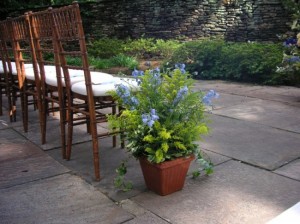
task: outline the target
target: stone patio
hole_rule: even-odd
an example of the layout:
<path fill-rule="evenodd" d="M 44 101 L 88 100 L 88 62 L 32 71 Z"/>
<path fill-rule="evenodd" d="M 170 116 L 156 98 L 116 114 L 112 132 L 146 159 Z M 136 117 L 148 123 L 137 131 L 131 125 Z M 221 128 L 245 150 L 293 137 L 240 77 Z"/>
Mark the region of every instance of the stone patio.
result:
<path fill-rule="evenodd" d="M 199 144 L 212 159 L 215 165 L 215 172 L 210 177 L 202 176 L 195 180 L 191 178 L 191 173 L 196 167 L 195 162 L 191 165 L 184 189 L 168 196 L 159 196 L 146 189 L 138 162 L 132 158 L 128 159 L 128 177 L 134 185 L 133 191 L 125 192 L 115 189 L 113 185 L 115 170 L 121 161 L 128 158 L 127 152 L 119 147 L 112 148 L 111 138 L 100 139 L 101 182 L 94 182 L 90 136 L 86 134 L 84 126 L 76 127 L 71 161 L 64 161 L 61 157 L 61 151 L 59 143 L 59 123 L 57 117 L 51 117 L 48 122 L 47 144 L 40 145 L 39 126 L 36 112 L 32 111 L 30 115 L 29 132 L 24 134 L 19 116 L 17 122 L 10 123 L 6 115 L 0 116 L 0 223 L 124 223 L 128 224 L 139 223 L 163 224 L 170 223 L 187 223 L 232 224 L 236 223 L 263 224 L 273 219 L 300 201 L 300 89 L 292 87 L 271 87 L 219 81 L 198 81 L 195 88 L 205 90 L 214 89 L 220 93 L 220 98 L 214 101 L 215 109 L 207 113 L 210 120 L 211 132 Z M 107 127 L 99 126 L 100 130 Z"/>

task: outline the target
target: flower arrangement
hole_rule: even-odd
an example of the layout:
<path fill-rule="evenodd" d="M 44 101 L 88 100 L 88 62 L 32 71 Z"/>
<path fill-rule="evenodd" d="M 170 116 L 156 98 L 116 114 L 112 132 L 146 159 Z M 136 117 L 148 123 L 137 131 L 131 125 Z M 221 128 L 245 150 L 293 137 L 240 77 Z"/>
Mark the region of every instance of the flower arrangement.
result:
<path fill-rule="evenodd" d="M 291 15 L 292 22 L 290 24 L 291 30 L 282 36 L 278 35 L 279 39 L 285 39 L 283 43 L 284 48 L 283 59 L 281 63 L 277 68 L 276 72 L 283 75 L 287 81 L 293 84 L 300 85 L 300 5 L 297 1 L 291 0 L 282 0 L 282 3 L 285 8 Z"/>
<path fill-rule="evenodd" d="M 209 160 L 194 142 L 201 139 L 201 136 L 208 133 L 204 111 L 205 109 L 205 104 L 211 105 L 211 99 L 219 96 L 213 89 L 206 94 L 199 91 L 193 91 L 193 86 L 194 80 L 190 78 L 188 73 L 184 70 L 185 64 L 177 64 L 174 70 L 168 69 L 162 73 L 159 68 L 151 70 L 143 71 L 134 70 L 132 74 L 139 84 L 139 90 L 133 89 L 125 85 L 118 85 L 115 92 L 111 93 L 124 109 L 120 115 L 108 115 L 109 127 L 113 130 L 118 129 L 122 131 L 127 144 L 126 148 L 135 158 L 146 157 L 150 163 L 160 163 L 180 157 L 184 157 L 195 153 L 197 160 L 202 166 L 207 174 L 212 173 L 212 164 Z M 120 176 L 127 172 L 123 162 L 121 168 L 117 171 Z M 197 170 L 193 175 L 197 177 L 200 173 Z M 119 186 L 121 181 L 119 178 Z"/>
<path fill-rule="evenodd" d="M 285 51 L 283 59 L 283 64 L 292 67 L 299 67 L 300 69 L 300 64 L 296 64 L 300 62 L 300 49 L 299 51 L 300 43 L 300 33 L 295 37 L 297 38 L 289 38 L 284 41 L 283 44 L 285 48 Z"/>

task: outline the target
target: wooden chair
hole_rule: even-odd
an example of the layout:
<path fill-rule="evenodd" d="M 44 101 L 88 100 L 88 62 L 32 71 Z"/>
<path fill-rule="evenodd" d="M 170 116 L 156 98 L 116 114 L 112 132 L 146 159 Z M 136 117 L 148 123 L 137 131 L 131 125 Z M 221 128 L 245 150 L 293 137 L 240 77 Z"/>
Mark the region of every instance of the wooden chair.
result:
<path fill-rule="evenodd" d="M 15 60 L 14 59 L 13 54 L 14 56 L 12 45 L 12 41 L 11 32 L 9 31 L 10 23 L 6 20 L 2 20 L 4 21 L 0 21 L 0 31 L 1 29 L 0 38 L 1 44 L 0 48 L 1 54 L 1 63 L 0 74 L 1 78 L 0 85 L 1 90 L 0 109 L 1 115 L 3 114 L 2 107 L 2 96 L 6 94 L 8 104 L 7 106 L 8 110 L 8 114 L 11 122 L 16 121 L 16 109 L 15 104 L 13 107 L 12 100 L 12 88 L 11 90 L 12 82 L 12 78 L 13 72 L 16 76 L 16 72 L 15 63 L 11 61 Z"/>
<path fill-rule="evenodd" d="M 19 27 L 23 32 L 21 35 L 27 33 L 27 27 L 21 26 L 16 27 L 13 25 L 15 20 L 22 21 L 25 25 L 24 17 L 18 17 L 20 18 L 11 19 L 11 18 L 1 21 L 1 53 L 3 60 L 2 66 L 5 74 L 6 94 L 8 98 L 8 104 L 10 119 L 10 121 L 16 121 L 16 105 L 17 97 L 21 96 L 21 100 L 23 123 L 24 131 L 27 132 L 28 128 L 25 121 L 26 112 L 24 109 L 24 103 L 23 99 L 24 95 L 25 74 L 25 70 L 30 71 L 27 73 L 32 73 L 32 63 L 26 64 L 24 59 L 23 61 L 22 52 L 23 48 L 19 47 L 24 43 L 31 38 L 29 36 L 23 39 L 18 38 L 20 37 Z M 27 54 L 31 59 L 31 55 L 32 54 L 28 53 L 33 51 L 30 47 L 25 49 L 28 50 Z M 32 103 L 33 101 L 29 102 Z"/>
<path fill-rule="evenodd" d="M 5 59 L 4 52 L 5 54 L 2 37 L 3 34 L 0 34 L 0 61 L 1 59 L 0 68 L 0 116 L 4 115 L 3 114 L 3 108 L 2 110 L 3 103 L 2 96 L 8 96 L 8 92 L 7 73 L 7 65 Z M 1 27 L 1 23 L 0 26 L 0 28 L 2 31 Z"/>
<path fill-rule="evenodd" d="M 46 133 L 47 115 L 53 111 L 59 111 L 60 115 L 60 130 L 62 154 L 63 158 L 66 158 L 66 133 L 65 126 L 67 121 L 66 112 L 67 97 L 66 92 L 66 85 L 59 54 L 58 49 L 57 41 L 54 41 L 55 36 L 54 21 L 51 7 L 47 10 L 38 12 L 29 12 L 28 14 L 32 32 L 32 36 L 36 52 L 38 65 L 40 69 L 40 76 L 42 91 L 43 110 L 42 121 L 43 124 L 42 137 L 43 142 L 46 141 Z M 82 71 L 73 69 L 68 69 L 68 85 L 71 85 L 77 82 L 84 81 L 84 74 Z M 49 104 L 53 105 L 49 108 Z M 82 105 L 86 108 L 88 106 Z M 56 105 L 56 107 L 52 106 Z"/>
<path fill-rule="evenodd" d="M 41 99 L 42 103 L 41 110 L 42 111 L 41 118 L 41 129 L 42 143 L 46 142 L 47 119 L 48 115 L 52 112 L 59 111 L 60 119 L 60 130 L 62 153 L 63 158 L 65 158 L 65 149 L 66 145 L 65 140 L 65 125 L 66 121 L 65 114 L 65 91 L 63 87 L 62 78 L 62 74 L 59 61 L 57 52 L 57 48 L 53 40 L 52 17 L 49 10 L 34 13 L 30 12 L 27 14 L 30 25 L 33 42 L 35 49 L 37 62 L 39 69 L 40 82 L 41 90 Z M 51 83 L 47 82 L 47 80 L 51 80 Z M 51 104 L 51 107 L 48 105 Z"/>
<path fill-rule="evenodd" d="M 13 88 L 21 93 L 22 114 L 24 131 L 27 132 L 28 130 L 28 110 L 29 105 L 33 105 L 38 108 L 39 118 L 41 129 L 43 125 L 41 122 L 42 110 L 41 87 L 40 83 L 39 70 L 37 63 L 36 57 L 36 53 L 34 47 L 28 15 L 23 15 L 23 16 L 12 18 L 8 20 L 10 24 L 11 28 L 11 34 L 13 43 L 14 55 L 17 73 L 17 86 L 14 82 Z"/>
<path fill-rule="evenodd" d="M 88 131 L 91 135 L 93 152 L 93 158 L 95 177 L 98 182 L 100 179 L 99 148 L 98 138 L 108 136 L 112 133 L 106 132 L 102 133 L 98 133 L 97 128 L 97 123 L 106 122 L 106 114 L 101 113 L 101 109 L 107 108 L 111 108 L 111 113 L 115 114 L 117 105 L 107 91 L 115 89 L 115 85 L 119 83 L 129 84 L 128 83 L 120 79 L 111 76 L 107 74 L 91 72 L 89 68 L 85 38 L 78 4 L 75 1 L 72 5 L 50 10 L 53 17 L 54 30 L 55 30 L 53 39 L 57 44 L 60 63 L 64 74 L 67 97 L 67 123 L 68 127 L 67 136 L 67 144 L 66 159 L 70 159 L 73 133 L 73 127 L 78 124 L 87 123 L 88 125 Z M 70 70 L 75 68 L 68 61 L 69 57 L 77 58 L 78 63 L 76 69 L 79 69 L 84 75 L 84 81 L 75 83 L 70 83 Z M 79 113 L 83 115 L 84 120 L 78 120 L 74 118 L 74 113 Z M 116 136 L 113 136 L 113 146 L 116 146 Z M 84 104 L 77 104 L 78 101 Z"/>

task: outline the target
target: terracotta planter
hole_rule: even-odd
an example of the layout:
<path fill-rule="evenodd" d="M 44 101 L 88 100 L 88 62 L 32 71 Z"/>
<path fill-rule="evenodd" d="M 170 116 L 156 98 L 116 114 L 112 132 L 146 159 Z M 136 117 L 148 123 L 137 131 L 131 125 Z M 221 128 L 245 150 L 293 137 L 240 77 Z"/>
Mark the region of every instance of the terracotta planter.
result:
<path fill-rule="evenodd" d="M 146 185 L 148 189 L 162 196 L 167 195 L 182 189 L 184 185 L 187 172 L 189 168 L 191 161 L 196 157 L 192 155 L 188 157 L 182 157 L 171 161 L 167 161 L 159 164 L 153 164 L 149 162 L 146 158 L 141 158 L 139 159 L 143 174 Z"/>

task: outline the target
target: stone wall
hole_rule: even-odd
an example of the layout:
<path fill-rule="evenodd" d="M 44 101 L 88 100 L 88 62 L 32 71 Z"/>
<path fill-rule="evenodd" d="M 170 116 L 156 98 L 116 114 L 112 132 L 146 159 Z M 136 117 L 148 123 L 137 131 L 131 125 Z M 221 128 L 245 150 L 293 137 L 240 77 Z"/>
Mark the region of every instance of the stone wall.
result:
<path fill-rule="evenodd" d="M 136 38 L 142 37 L 171 38 L 177 38 L 186 40 L 191 39 L 196 39 L 204 37 L 223 36 L 226 40 L 237 41 L 278 41 L 276 34 L 281 34 L 286 32 L 290 29 L 287 24 L 290 20 L 289 14 L 282 8 L 281 0 L 98 0 L 98 2 L 90 3 L 81 3 L 80 5 L 86 36 L 91 38 L 108 37 L 112 37 L 125 38 L 129 37 Z M 16 11 L 9 13 L 12 17 L 20 15 L 29 9 Z M 32 11 L 38 11 L 46 8 L 39 8 Z M 230 1 L 234 3 L 231 4 L 225 4 Z"/>
<path fill-rule="evenodd" d="M 272 41 L 277 40 L 276 34 L 281 34 L 289 30 L 287 23 L 289 19 L 287 12 L 285 12 L 279 0 L 236 0 L 231 4 L 226 4 L 227 0 L 101 0 L 96 3 L 84 4 L 80 5 L 84 22 L 85 31 L 88 37 L 113 37 L 124 38 L 128 37 L 137 38 L 143 36 L 147 37 L 168 38 L 196 39 L 204 37 L 217 36 L 224 36 L 225 39 L 235 41 Z"/>

